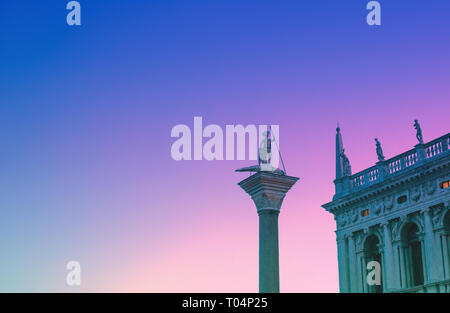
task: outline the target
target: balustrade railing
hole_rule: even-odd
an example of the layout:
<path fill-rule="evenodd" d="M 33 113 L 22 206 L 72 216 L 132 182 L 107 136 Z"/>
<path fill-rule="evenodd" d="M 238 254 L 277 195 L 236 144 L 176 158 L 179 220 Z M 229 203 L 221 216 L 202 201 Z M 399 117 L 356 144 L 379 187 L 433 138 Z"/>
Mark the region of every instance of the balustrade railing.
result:
<path fill-rule="evenodd" d="M 412 166 L 417 163 L 418 159 L 417 154 L 417 150 L 413 149 L 391 159 L 387 160 L 387 164 L 389 172 L 389 174 L 393 174 L 398 172 L 411 166 Z"/>
<path fill-rule="evenodd" d="M 421 161 L 431 160 L 450 152 L 450 133 L 441 137 L 422 145 L 418 145 L 413 149 L 385 161 L 377 163 L 377 165 L 350 176 L 350 185 L 351 191 L 356 191 L 367 187 L 382 181 L 386 178 L 396 174 L 406 169 L 421 165 Z"/>
<path fill-rule="evenodd" d="M 352 184 L 352 187 L 356 189 L 361 187 L 370 185 L 376 182 L 379 178 L 379 169 L 375 166 L 370 168 L 356 174 L 352 176 L 351 180 Z"/>

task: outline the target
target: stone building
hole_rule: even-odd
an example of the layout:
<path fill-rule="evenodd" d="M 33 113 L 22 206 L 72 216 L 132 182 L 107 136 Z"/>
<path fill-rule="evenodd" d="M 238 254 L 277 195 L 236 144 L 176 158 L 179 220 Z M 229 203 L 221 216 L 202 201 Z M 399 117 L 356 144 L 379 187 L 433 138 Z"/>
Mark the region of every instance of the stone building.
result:
<path fill-rule="evenodd" d="M 335 194 L 332 201 L 322 206 L 335 216 L 337 227 L 336 233 L 338 250 L 339 284 L 341 292 L 450 292 L 450 133 L 424 144 L 420 126 L 416 120 L 417 139 L 419 143 L 412 149 L 385 161 L 380 142 L 376 138 L 376 152 L 379 160 L 375 165 L 356 174 L 352 174 L 349 160 L 345 154 L 339 126 L 336 137 L 336 165 Z M 377 267 L 373 264 L 379 264 L 380 281 L 374 284 L 373 274 Z"/>

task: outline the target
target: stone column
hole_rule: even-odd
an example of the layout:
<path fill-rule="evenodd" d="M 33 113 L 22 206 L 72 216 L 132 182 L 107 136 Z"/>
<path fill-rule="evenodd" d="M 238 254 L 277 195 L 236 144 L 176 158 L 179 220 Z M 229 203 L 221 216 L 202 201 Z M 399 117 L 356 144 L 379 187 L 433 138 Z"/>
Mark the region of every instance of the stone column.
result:
<path fill-rule="evenodd" d="M 386 267 L 385 248 L 383 247 L 384 248 L 380 250 L 381 260 L 381 274 L 382 280 L 381 278 L 382 286 L 382 292 L 385 293 L 388 291 L 387 279 L 385 278 L 387 277 L 386 272 L 387 268 Z"/>
<path fill-rule="evenodd" d="M 357 292 L 363 293 L 363 285 L 364 281 L 362 275 L 362 266 L 363 268 L 362 261 L 362 252 L 358 251 L 357 251 L 356 255 L 357 259 L 356 258 L 357 263 L 356 266 L 357 266 L 356 270 L 357 280 L 356 278 L 357 286 Z"/>
<path fill-rule="evenodd" d="M 396 284 L 398 288 L 402 288 L 402 282 L 403 278 L 401 276 L 400 250 L 401 248 L 400 241 L 396 241 L 393 245 L 394 255 L 394 262 L 395 272 L 394 270 L 395 276 L 394 281 Z"/>
<path fill-rule="evenodd" d="M 399 248 L 399 257 L 401 273 L 402 284 L 402 288 L 405 288 L 409 287 L 407 281 L 407 277 L 405 263 L 405 249 L 402 244 Z"/>
<path fill-rule="evenodd" d="M 425 246 L 425 259 L 428 276 L 427 274 L 427 283 L 432 282 L 439 280 L 439 275 L 438 256 L 432 222 L 431 213 L 429 207 L 428 209 L 423 210 L 425 234 L 424 240 Z"/>
<path fill-rule="evenodd" d="M 341 293 L 345 293 L 349 292 L 348 272 L 347 271 L 348 268 L 347 263 L 348 257 L 347 257 L 345 241 L 346 241 L 344 236 L 337 238 L 337 245 L 338 259 L 339 281 L 339 288 Z"/>
<path fill-rule="evenodd" d="M 394 264 L 394 251 L 393 251 L 391 235 L 389 227 L 389 222 L 385 221 L 387 222 L 382 223 L 384 235 L 384 247 L 385 269 L 385 277 L 384 277 L 386 284 L 387 290 L 390 290 L 394 288 L 399 288 L 397 276 L 396 271 Z"/>
<path fill-rule="evenodd" d="M 286 194 L 299 178 L 265 172 L 258 172 L 240 182 L 239 186 L 245 190 L 250 195 L 256 206 L 259 217 L 259 292 L 264 293 L 279 293 L 279 258 L 278 235 L 278 217 L 283 200 Z"/>
<path fill-rule="evenodd" d="M 362 275 L 362 285 L 363 289 L 362 292 L 367 293 L 371 292 L 370 291 L 370 287 L 367 282 L 367 274 L 368 276 L 367 269 L 367 260 L 364 252 L 363 251 L 361 259 Z"/>
<path fill-rule="evenodd" d="M 349 291 L 354 293 L 359 291 L 357 280 L 357 275 L 356 268 L 357 270 L 356 261 L 355 244 L 353 236 L 353 234 L 349 234 L 348 237 L 348 249 L 349 269 L 350 289 Z"/>
<path fill-rule="evenodd" d="M 259 220 L 259 291 L 263 293 L 268 292 L 279 292 L 279 257 L 278 234 L 278 219 L 279 211 L 271 209 L 263 209 L 258 210 Z"/>
<path fill-rule="evenodd" d="M 442 253 L 442 257 L 445 274 L 445 279 L 450 279 L 450 273 L 449 246 L 448 237 L 446 233 L 444 233 L 441 235 Z"/>
<path fill-rule="evenodd" d="M 358 269 L 357 267 L 358 279 L 358 292 L 364 292 L 364 287 L 366 283 L 366 276 L 365 278 L 363 274 L 364 270 L 364 264 L 363 257 L 364 259 L 364 254 L 362 251 L 358 251 L 360 252 L 357 252 L 357 263 Z"/>

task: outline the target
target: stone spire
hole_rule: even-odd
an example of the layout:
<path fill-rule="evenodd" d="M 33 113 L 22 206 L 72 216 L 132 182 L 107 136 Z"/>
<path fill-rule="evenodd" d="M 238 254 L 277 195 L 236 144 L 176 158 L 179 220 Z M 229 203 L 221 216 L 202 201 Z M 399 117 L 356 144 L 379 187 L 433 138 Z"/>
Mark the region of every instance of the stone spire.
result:
<path fill-rule="evenodd" d="M 343 143 L 342 136 L 340 132 L 339 122 L 338 122 L 336 130 L 337 131 L 336 138 L 336 179 L 338 179 L 344 176 L 344 169 L 343 165 L 342 156 L 341 158 L 344 149 L 343 147 Z"/>

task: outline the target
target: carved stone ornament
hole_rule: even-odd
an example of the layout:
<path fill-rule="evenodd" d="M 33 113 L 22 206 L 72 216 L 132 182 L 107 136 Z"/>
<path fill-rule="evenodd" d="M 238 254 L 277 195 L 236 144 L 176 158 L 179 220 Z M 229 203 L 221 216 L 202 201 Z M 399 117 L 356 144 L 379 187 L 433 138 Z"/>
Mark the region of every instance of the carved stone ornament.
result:
<path fill-rule="evenodd" d="M 391 195 L 384 198 L 384 209 L 387 210 L 391 210 L 393 208 L 394 204 L 394 197 L 395 196 Z"/>
<path fill-rule="evenodd" d="M 374 212 L 376 216 L 379 216 L 382 212 L 383 206 L 384 208 L 383 200 L 379 199 L 375 201 L 373 205 Z"/>
<path fill-rule="evenodd" d="M 400 229 L 402 225 L 403 224 L 401 220 L 396 220 L 392 222 L 391 223 L 392 238 L 395 242 L 395 240 L 400 240 Z"/>
<path fill-rule="evenodd" d="M 421 196 L 421 190 L 420 186 L 415 186 L 417 187 L 413 187 L 411 195 L 412 200 L 416 202 L 420 200 Z"/>
<path fill-rule="evenodd" d="M 359 215 L 358 210 L 353 209 L 355 210 L 352 211 L 351 218 L 351 222 L 354 223 L 358 220 Z"/>
<path fill-rule="evenodd" d="M 426 182 L 424 187 L 425 191 L 428 195 L 431 195 L 435 193 L 437 187 L 436 186 L 436 181 L 433 180 L 431 181 Z"/>
<path fill-rule="evenodd" d="M 444 226 L 443 221 L 444 223 L 444 218 L 448 210 L 449 209 L 445 207 L 444 204 L 435 207 L 430 211 L 433 225 L 433 228 L 440 228 Z"/>
<path fill-rule="evenodd" d="M 338 215 L 336 218 L 337 225 L 340 227 L 344 227 L 347 223 L 345 212 L 344 214 Z"/>

